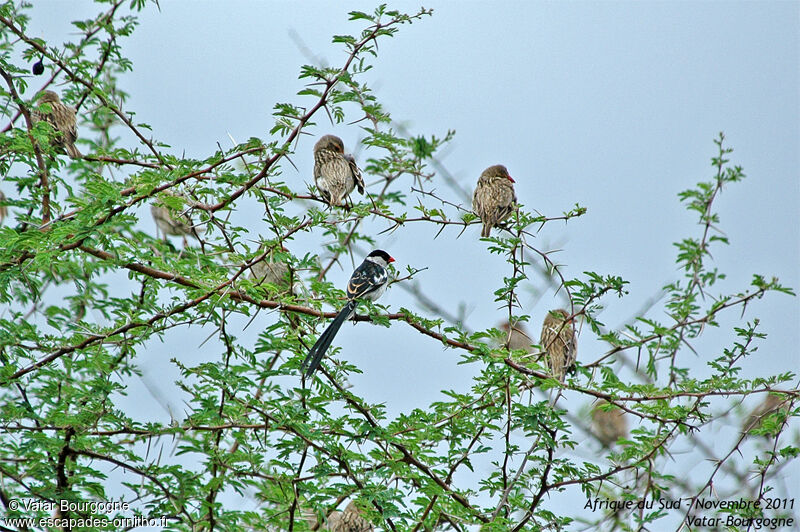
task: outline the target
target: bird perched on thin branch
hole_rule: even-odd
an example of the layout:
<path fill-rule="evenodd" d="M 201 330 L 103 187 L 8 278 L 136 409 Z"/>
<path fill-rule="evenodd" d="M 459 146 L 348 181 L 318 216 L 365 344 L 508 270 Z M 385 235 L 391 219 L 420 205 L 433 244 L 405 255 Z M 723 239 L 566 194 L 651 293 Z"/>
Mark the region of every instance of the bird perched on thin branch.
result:
<path fill-rule="evenodd" d="M 591 414 L 592 420 L 592 430 L 598 439 L 604 446 L 609 447 L 620 439 L 626 437 L 628 433 L 628 426 L 627 419 L 624 412 L 620 408 L 613 406 L 605 406 L 609 404 L 606 400 L 600 400 L 592 410 Z"/>
<path fill-rule="evenodd" d="M 354 271 L 346 287 L 348 302 L 340 311 L 328 327 L 318 339 L 307 355 L 302 364 L 306 378 L 310 377 L 320 364 L 323 357 L 343 323 L 353 315 L 357 305 L 357 300 L 364 299 L 375 302 L 384 292 L 389 282 L 388 264 L 396 260 L 383 250 L 375 250 L 370 253 Z"/>
<path fill-rule="evenodd" d="M 483 222 L 481 238 L 489 237 L 491 229 L 508 216 L 514 209 L 517 200 L 514 189 L 514 181 L 504 165 L 494 165 L 484 170 L 479 179 L 473 197 L 473 209 Z"/>
<path fill-rule="evenodd" d="M 546 361 L 551 373 L 563 384 L 566 373 L 574 367 L 577 354 L 577 346 L 572 319 L 569 319 L 570 314 L 563 309 L 549 311 L 543 322 L 540 343 L 546 354 Z"/>
<path fill-rule="evenodd" d="M 534 351 L 533 344 L 535 343 L 527 331 L 522 323 L 517 323 L 513 326 L 507 321 L 500 326 L 502 331 L 506 333 L 507 342 L 509 350 L 524 350 L 528 353 L 533 353 Z"/>
<path fill-rule="evenodd" d="M 291 272 L 288 264 L 284 261 L 275 261 L 270 253 L 264 259 L 253 264 L 250 268 L 250 278 L 259 285 L 271 285 L 276 287 L 278 292 L 284 292 L 289 290 L 291 286 Z"/>
<path fill-rule="evenodd" d="M 325 529 L 330 532 L 373 532 L 374 526 L 361 515 L 361 511 L 352 500 L 347 506 L 344 511 L 334 511 L 328 518 Z"/>
<path fill-rule="evenodd" d="M 159 202 L 151 206 L 151 213 L 155 222 L 157 227 L 164 236 L 165 240 L 167 235 L 178 236 L 182 236 L 186 243 L 186 236 L 191 236 L 199 240 L 197 233 L 198 229 L 194 228 L 192 220 L 187 214 L 180 212 L 174 212 L 169 208 Z"/>
<path fill-rule="evenodd" d="M 6 197 L 0 189 L 0 225 L 3 225 L 4 220 L 8 214 L 8 210 L 5 204 Z"/>
<path fill-rule="evenodd" d="M 746 434 L 761 428 L 765 418 L 779 411 L 782 406 L 788 402 L 787 398 L 772 394 L 768 394 L 764 401 L 755 408 L 745 420 L 742 426 L 742 433 Z M 775 433 L 764 433 L 765 438 L 771 438 L 775 436 Z"/>
<path fill-rule="evenodd" d="M 34 123 L 45 121 L 51 124 L 56 133 L 51 142 L 53 146 L 64 149 L 69 157 L 75 159 L 81 158 L 82 155 L 75 145 L 77 139 L 76 112 L 75 108 L 66 105 L 62 103 L 58 94 L 49 90 L 43 91 L 38 101 L 39 107 L 43 104 L 48 104 L 51 111 L 33 110 L 32 117 Z"/>
<path fill-rule="evenodd" d="M 340 206 L 356 186 L 360 194 L 364 194 L 365 187 L 362 175 L 352 155 L 345 154 L 342 138 L 332 135 L 323 135 L 314 146 L 314 177 L 315 183 L 324 200 L 331 206 Z"/>

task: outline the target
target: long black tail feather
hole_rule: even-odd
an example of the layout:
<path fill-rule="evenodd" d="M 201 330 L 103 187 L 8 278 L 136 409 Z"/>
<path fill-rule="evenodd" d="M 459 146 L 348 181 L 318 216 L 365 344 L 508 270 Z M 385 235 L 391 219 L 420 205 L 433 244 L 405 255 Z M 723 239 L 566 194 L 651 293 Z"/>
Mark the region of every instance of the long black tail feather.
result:
<path fill-rule="evenodd" d="M 311 377 L 320 364 L 322 359 L 342 325 L 350 316 L 354 311 L 356 307 L 356 301 L 350 300 L 334 319 L 328 327 L 322 334 L 314 345 L 309 351 L 302 364 L 301 368 L 305 370 L 305 378 Z"/>

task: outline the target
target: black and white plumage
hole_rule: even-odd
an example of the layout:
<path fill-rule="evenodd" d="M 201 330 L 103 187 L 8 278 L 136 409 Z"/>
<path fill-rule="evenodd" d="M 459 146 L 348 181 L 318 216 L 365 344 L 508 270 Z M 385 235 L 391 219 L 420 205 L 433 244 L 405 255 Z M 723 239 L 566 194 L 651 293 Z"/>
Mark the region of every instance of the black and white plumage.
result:
<path fill-rule="evenodd" d="M 305 377 L 310 377 L 319 366 L 323 357 L 343 323 L 353 315 L 359 299 L 375 301 L 384 293 L 389 281 L 388 264 L 395 260 L 383 250 L 375 250 L 370 253 L 354 271 L 347 285 L 346 290 L 348 301 L 310 350 L 303 362 L 302 367 L 305 371 Z"/>
<path fill-rule="evenodd" d="M 492 228 L 508 216 L 514 210 L 517 200 L 514 189 L 514 181 L 504 165 L 493 165 L 483 171 L 480 177 L 473 195 L 473 209 L 483 222 L 481 238 L 489 237 Z"/>
<path fill-rule="evenodd" d="M 38 105 L 48 104 L 50 108 L 50 112 L 45 112 L 38 110 L 33 110 L 32 117 L 34 123 L 42 121 L 48 122 L 52 126 L 56 133 L 52 140 L 52 145 L 64 149 L 69 157 L 75 159 L 81 158 L 82 155 L 75 145 L 77 138 L 76 113 L 75 108 L 66 105 L 62 103 L 58 94 L 52 91 L 43 91 L 38 101 Z"/>
<path fill-rule="evenodd" d="M 333 135 L 323 135 L 314 146 L 314 179 L 317 187 L 326 202 L 332 206 L 339 206 L 347 198 L 354 188 L 358 188 L 359 193 L 363 195 L 365 188 L 363 178 L 354 158 L 350 155 L 345 153 L 342 139 Z"/>

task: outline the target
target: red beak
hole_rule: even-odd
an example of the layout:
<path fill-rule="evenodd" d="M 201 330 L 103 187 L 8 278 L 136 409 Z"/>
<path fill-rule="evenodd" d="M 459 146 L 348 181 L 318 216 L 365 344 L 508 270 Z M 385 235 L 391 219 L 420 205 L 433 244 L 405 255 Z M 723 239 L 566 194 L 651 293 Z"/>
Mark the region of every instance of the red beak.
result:
<path fill-rule="evenodd" d="M 395 261 L 395 259 L 394 258 L 390 256 L 389 259 L 389 263 L 391 263 Z"/>
<path fill-rule="evenodd" d="M 515 183 L 515 181 L 509 174 L 508 179 L 513 183 Z"/>

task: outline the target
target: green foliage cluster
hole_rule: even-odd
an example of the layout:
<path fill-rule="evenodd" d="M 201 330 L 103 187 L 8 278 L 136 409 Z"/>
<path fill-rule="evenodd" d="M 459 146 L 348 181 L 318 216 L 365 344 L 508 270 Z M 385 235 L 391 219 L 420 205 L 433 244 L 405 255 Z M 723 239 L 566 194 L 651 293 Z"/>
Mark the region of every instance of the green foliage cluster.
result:
<path fill-rule="evenodd" d="M 313 383 L 300 381 L 298 364 L 344 294 L 326 276 L 339 257 L 357 256 L 377 242 L 363 221 L 380 220 L 390 232 L 414 223 L 461 231 L 477 223 L 475 215 L 435 188 L 453 185 L 431 169 L 438 152 L 454 135 L 404 137 L 363 77 L 378 56 L 378 43 L 431 14 L 430 9 L 406 14 L 381 6 L 371 13 L 349 13 L 357 33 L 332 38 L 347 54 L 341 66 L 302 66 L 299 78 L 307 84 L 294 103 L 277 103 L 270 132 L 199 160 L 181 156 L 129 110 L 117 76 L 134 68 L 123 49 L 146 2 L 112 1 L 93 19 L 73 22 L 79 36 L 63 47 L 29 34 L 26 3 L 0 3 L 0 55 L 3 134 L 0 138 L 0 174 L 11 215 L 0 229 L 0 497 L 5 517 L 49 517 L 52 511 L 11 508 L 13 499 L 88 501 L 124 497 L 134 509 L 118 515 L 167 516 L 170 530 L 316 530 L 345 499 L 357 500 L 366 518 L 379 527 L 394 530 L 514 530 L 557 529 L 574 525 L 575 512 L 556 503 L 558 493 L 577 486 L 589 499 L 600 496 L 615 500 L 708 497 L 718 470 L 738 478 L 754 501 L 769 496 L 769 480 L 798 454 L 797 442 L 789 443 L 785 428 L 800 413 L 794 372 L 750 380 L 739 371 L 764 337 L 757 318 L 740 325 L 702 379 L 691 375 L 692 344 L 725 313 L 739 312 L 771 292 L 794 294 L 777 280 L 756 275 L 748 288 L 731 294 L 711 292 L 724 274 L 709 265 L 712 245 L 726 244 L 714 206 L 721 190 L 745 177 L 741 168 L 730 165 L 722 134 L 717 140 L 713 179 L 679 194 L 688 211 L 698 216 L 700 234 L 676 243 L 683 278 L 666 286 L 668 320 L 642 316 L 622 331 L 609 331 L 596 317 L 608 297 L 627 297 L 624 279 L 590 271 L 575 279 L 565 278 L 549 255 L 530 244 L 531 237 L 549 222 L 567 222 L 587 213 L 581 205 L 552 218 L 520 209 L 504 228 L 479 244 L 508 260 L 508 276 L 495 281 L 495 297 L 513 323 L 528 322 L 517 296 L 535 274 L 550 278 L 569 296 L 570 312 L 583 321 L 582 339 L 594 335 L 608 344 L 608 351 L 594 363 L 579 357 L 578 370 L 563 385 L 548 375 L 544 362 L 508 348 L 506 333 L 494 328 L 471 332 L 445 312 L 390 311 L 383 305 L 362 306 L 357 318 L 425 337 L 433 351 L 445 346 L 476 370 L 470 390 L 444 390 L 444 400 L 390 418 L 382 404 L 370 404 L 344 385 L 353 365 L 332 361 Z M 326 208 L 315 193 L 281 179 L 302 132 L 324 122 L 358 121 L 371 157 L 362 168 L 369 177 L 369 196 L 347 210 Z M 744 433 L 703 483 L 665 473 L 677 441 L 701 445 L 697 438 L 719 413 L 711 406 L 718 397 L 738 404 L 747 395 L 772 391 L 787 401 L 755 431 L 770 437 L 751 458 L 757 479 L 731 465 L 748 436 Z M 201 363 L 175 358 L 187 412 L 170 424 L 135 419 L 115 404 L 141 370 L 140 355 L 169 331 L 203 325 L 219 342 Z M 52 128 L 31 122 L 30 113 L 37 105 L 26 65 L 44 57 L 46 82 L 65 82 L 61 98 L 78 109 L 84 158 L 70 161 L 49 144 Z M 604 399 L 624 411 L 635 428 L 603 457 L 577 458 L 575 430 L 584 422 L 558 402 L 565 391 L 591 400 Z M 137 229 L 137 220 L 156 199 L 176 212 L 188 212 L 202 231 L 197 244 L 180 247 Z M 290 264 L 302 289 L 284 291 L 249 278 L 250 266 L 267 258 Z M 655 529 L 666 511 L 654 510 L 627 515 L 599 511 L 586 526 Z M 255 344 L 239 343 L 230 319 L 275 309 Z M 263 230 L 258 240 L 232 215 L 241 205 L 263 208 Z M 292 254 L 292 241 L 301 233 L 319 233 L 327 244 L 319 253 Z M 636 354 L 635 380 L 623 380 L 614 366 L 625 354 Z M 232 509 L 226 498 L 255 493 L 258 503 L 251 509 Z M 126 147 L 112 132 L 125 127 L 138 141 Z M 477 482 L 471 481 L 476 463 L 490 464 L 491 472 Z M 175 457 L 152 451 L 167 441 L 177 449 Z M 395 280 L 405 285 L 419 272 L 411 267 Z M 66 517 L 90 517 L 92 512 L 72 511 Z"/>

